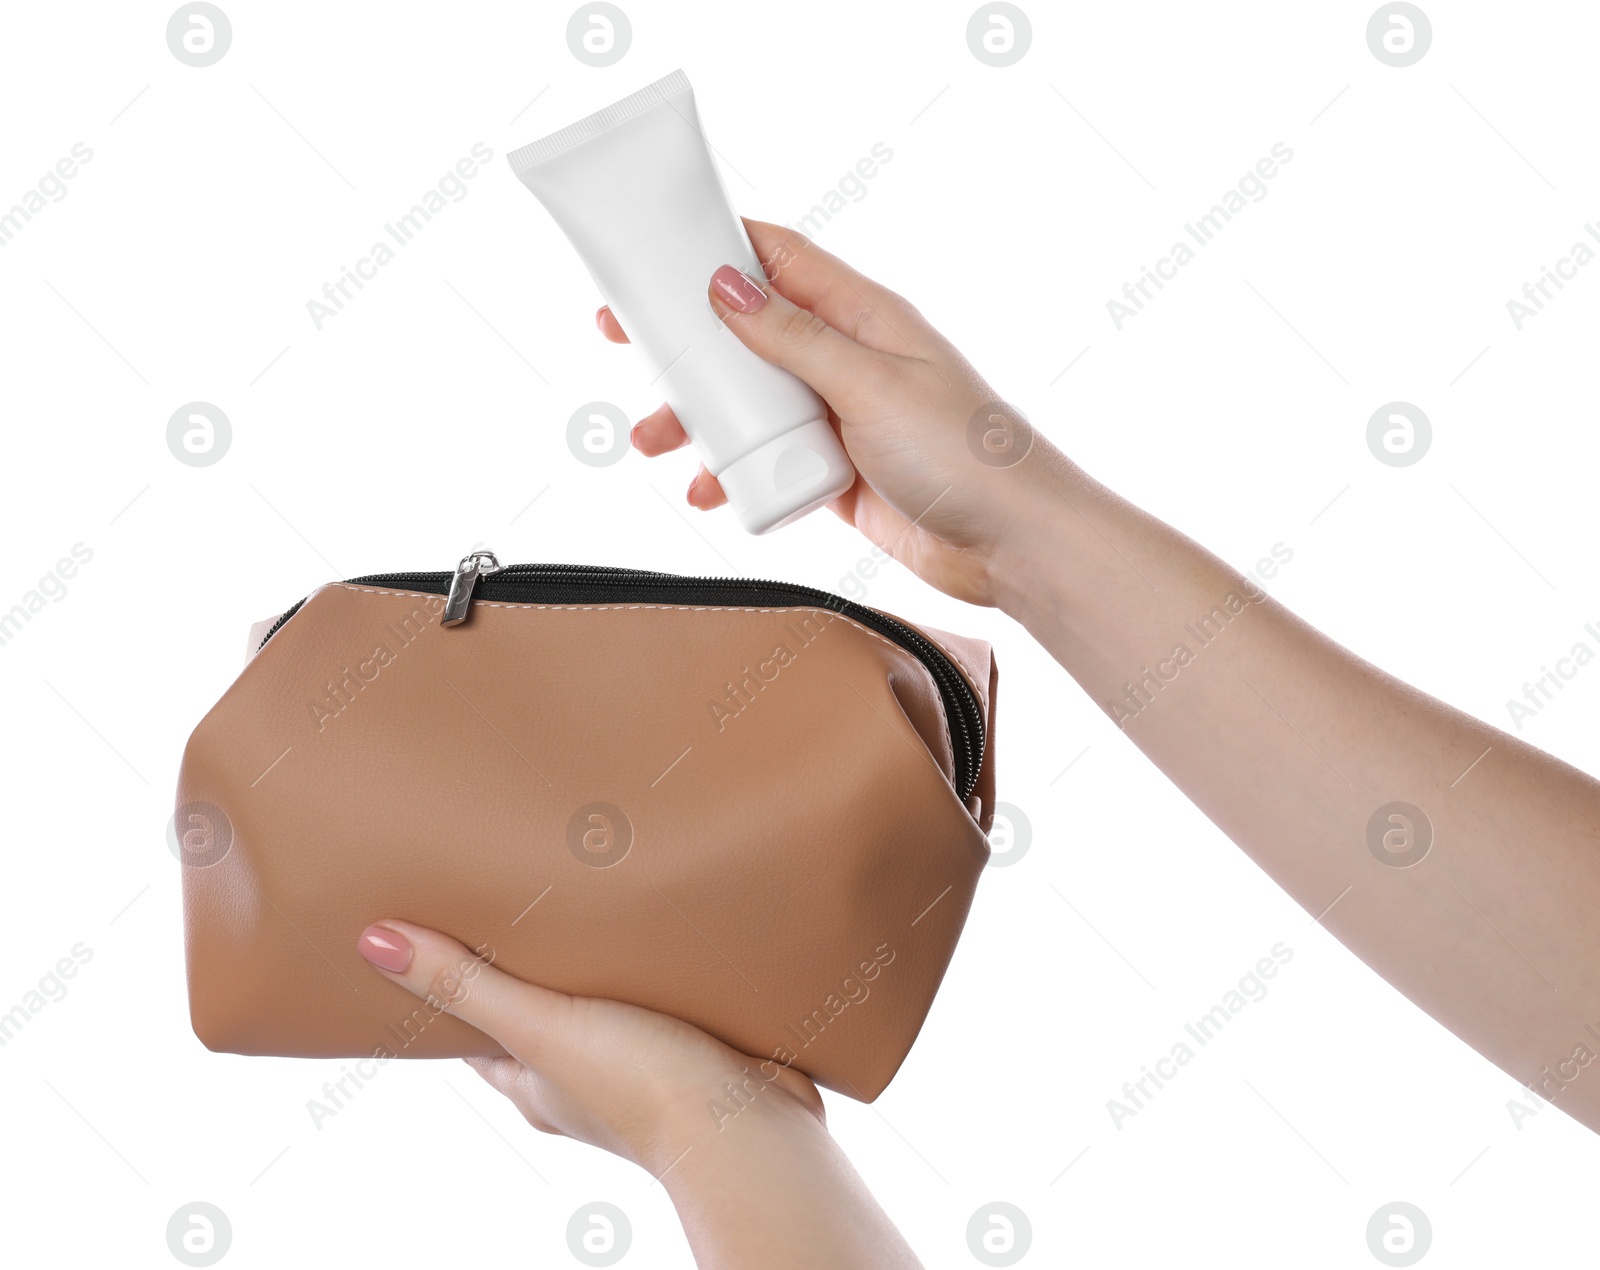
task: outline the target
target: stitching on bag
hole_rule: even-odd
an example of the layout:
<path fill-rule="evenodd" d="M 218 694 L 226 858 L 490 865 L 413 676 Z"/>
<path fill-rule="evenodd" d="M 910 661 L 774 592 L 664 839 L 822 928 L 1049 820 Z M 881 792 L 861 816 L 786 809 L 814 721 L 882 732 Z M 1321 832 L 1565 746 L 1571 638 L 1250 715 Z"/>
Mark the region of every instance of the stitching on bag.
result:
<path fill-rule="evenodd" d="M 875 639 L 899 655 L 916 661 L 915 656 L 895 642 L 848 616 L 819 606 L 790 606 L 778 608 L 765 608 L 738 606 L 700 606 L 645 604 L 613 605 L 562 605 L 495 602 L 474 599 L 471 604 L 493 608 L 559 611 L 623 611 L 646 610 L 692 612 L 739 612 L 769 614 L 796 612 L 811 612 L 828 615 L 832 620 L 843 620 L 854 628 Z M 442 598 L 433 593 L 408 592 L 395 589 L 363 588 L 341 582 L 333 584 L 343 589 L 368 594 L 405 596 L 426 599 Z M 952 772 L 956 769 L 953 747 L 949 738 L 950 727 L 942 696 L 936 689 L 933 696 L 943 728 L 945 751 Z M 959 663 L 941 647 L 941 651 L 959 668 Z"/>

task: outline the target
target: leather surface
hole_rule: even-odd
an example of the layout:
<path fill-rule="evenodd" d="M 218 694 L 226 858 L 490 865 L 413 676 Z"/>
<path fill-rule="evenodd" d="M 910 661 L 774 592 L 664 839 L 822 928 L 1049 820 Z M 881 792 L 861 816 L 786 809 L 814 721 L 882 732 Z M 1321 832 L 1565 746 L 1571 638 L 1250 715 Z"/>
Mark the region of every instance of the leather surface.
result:
<path fill-rule="evenodd" d="M 791 1063 L 825 1086 L 867 1101 L 881 1093 L 909 1051 L 951 957 L 986 857 L 994 787 L 992 731 L 971 806 L 960 803 L 943 703 L 928 671 L 912 654 L 848 618 L 821 608 L 740 609 L 656 604 L 561 606 L 475 602 L 465 625 L 441 627 L 443 597 L 341 583 L 320 588 L 256 656 L 191 735 L 178 787 L 191 1021 L 210 1049 L 271 1055 L 443 1057 L 502 1053 L 490 1038 L 379 977 L 354 952 L 358 933 L 373 920 L 394 916 L 448 932 L 516 976 L 572 993 L 621 999 L 687 1019 L 749 1055 Z M 987 643 L 924 630 L 962 668 L 992 725 L 995 672 Z"/>

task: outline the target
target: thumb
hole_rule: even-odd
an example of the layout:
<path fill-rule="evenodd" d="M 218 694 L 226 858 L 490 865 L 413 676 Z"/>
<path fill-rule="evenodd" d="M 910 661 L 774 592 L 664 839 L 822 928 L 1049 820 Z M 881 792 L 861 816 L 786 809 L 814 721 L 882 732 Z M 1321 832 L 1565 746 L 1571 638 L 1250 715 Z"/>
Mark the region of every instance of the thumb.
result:
<path fill-rule="evenodd" d="M 874 381 L 885 366 L 886 356 L 853 340 L 807 309 L 801 308 L 763 280 L 755 279 L 730 265 L 722 265 L 711 277 L 708 292 L 712 307 L 741 342 L 764 359 L 789 371 L 811 386 L 842 414 L 861 396 L 864 385 Z"/>
<path fill-rule="evenodd" d="M 386 978 L 495 1039 L 509 1054 L 530 1063 L 563 1020 L 573 1000 L 564 994 L 517 979 L 494 966 L 494 951 L 485 945 L 475 950 L 446 935 L 407 922 L 386 919 L 363 930 L 356 950 Z"/>

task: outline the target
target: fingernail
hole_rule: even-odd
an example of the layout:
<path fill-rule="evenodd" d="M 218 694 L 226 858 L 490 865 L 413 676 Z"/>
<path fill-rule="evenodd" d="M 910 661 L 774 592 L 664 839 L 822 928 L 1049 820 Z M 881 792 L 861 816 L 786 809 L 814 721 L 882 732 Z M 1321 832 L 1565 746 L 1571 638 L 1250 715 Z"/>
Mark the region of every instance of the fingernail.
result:
<path fill-rule="evenodd" d="M 413 951 L 409 941 L 394 931 L 378 925 L 372 925 L 364 930 L 358 941 L 358 951 L 363 958 L 382 969 L 397 973 L 405 971 L 411 962 Z"/>
<path fill-rule="evenodd" d="M 642 426 L 642 422 L 634 425 L 630 430 L 630 444 L 634 449 L 638 449 Z"/>
<path fill-rule="evenodd" d="M 714 272 L 711 279 L 711 286 L 718 296 L 730 307 L 741 313 L 751 313 L 762 307 L 767 301 L 767 295 L 744 274 L 731 265 L 723 265 Z"/>
<path fill-rule="evenodd" d="M 692 505 L 694 505 L 696 490 L 698 483 L 699 475 L 698 470 L 689 483 L 686 495 L 687 501 Z"/>

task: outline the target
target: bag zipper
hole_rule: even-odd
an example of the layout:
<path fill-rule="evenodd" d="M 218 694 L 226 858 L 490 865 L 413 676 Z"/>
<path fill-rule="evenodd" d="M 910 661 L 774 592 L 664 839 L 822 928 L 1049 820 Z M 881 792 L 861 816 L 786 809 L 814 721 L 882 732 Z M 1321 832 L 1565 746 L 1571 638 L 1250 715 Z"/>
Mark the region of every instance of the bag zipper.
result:
<path fill-rule="evenodd" d="M 453 571 L 374 574 L 347 580 L 349 584 L 418 591 L 447 597 L 441 625 L 450 628 L 467 620 L 472 599 L 517 603 L 580 604 L 600 602 L 647 603 L 667 600 L 710 606 L 817 607 L 848 617 L 882 635 L 915 656 L 929 671 L 943 699 L 956 765 L 956 787 L 964 803 L 972 797 L 984 757 L 986 738 L 983 712 L 965 676 L 936 645 L 912 627 L 878 611 L 818 588 L 766 580 L 701 577 L 604 566 L 549 564 L 501 565 L 491 551 L 476 551 L 463 558 Z M 304 598 L 285 612 L 264 635 L 258 651 L 303 607 Z"/>

